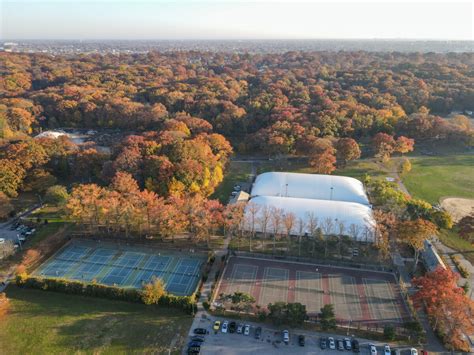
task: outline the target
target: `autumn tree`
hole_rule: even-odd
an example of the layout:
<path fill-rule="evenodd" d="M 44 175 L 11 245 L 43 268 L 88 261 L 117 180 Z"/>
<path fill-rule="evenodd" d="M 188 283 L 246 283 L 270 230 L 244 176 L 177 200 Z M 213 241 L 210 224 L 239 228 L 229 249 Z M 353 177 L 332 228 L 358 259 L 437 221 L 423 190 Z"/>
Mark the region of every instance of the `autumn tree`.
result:
<path fill-rule="evenodd" d="M 335 152 L 336 152 L 331 143 L 328 139 L 317 139 L 314 143 L 309 153 L 310 155 L 309 165 L 310 165 L 315 173 L 326 174 L 330 174 L 336 169 L 335 165 L 336 161 Z"/>
<path fill-rule="evenodd" d="M 421 218 L 417 218 L 419 219 L 399 222 L 397 228 L 398 238 L 413 248 L 415 252 L 415 256 L 414 269 L 415 271 L 418 261 L 419 255 L 421 251 L 424 247 L 424 241 L 433 237 L 438 233 L 436 225 L 431 222 Z"/>
<path fill-rule="evenodd" d="M 148 305 L 153 304 L 157 304 L 162 296 L 166 294 L 163 282 L 160 278 L 153 277 L 151 282 L 144 284 L 142 288 L 141 295 L 142 300 L 144 304 Z"/>
<path fill-rule="evenodd" d="M 64 205 L 69 197 L 66 187 L 65 187 L 61 185 L 56 185 L 49 187 L 46 191 L 44 200 L 46 201 L 44 202 L 50 203 L 56 205 Z"/>
<path fill-rule="evenodd" d="M 336 157 L 341 166 L 344 167 L 348 161 L 359 159 L 361 155 L 361 152 L 359 146 L 355 140 L 351 138 L 340 138 L 336 144 Z"/>
<path fill-rule="evenodd" d="M 0 220 L 8 218 L 13 211 L 14 211 L 14 207 L 13 206 L 10 202 L 10 200 L 6 194 L 4 192 L 0 191 Z"/>
<path fill-rule="evenodd" d="M 380 158 L 384 162 L 389 160 L 391 155 L 395 150 L 396 143 L 394 139 L 391 135 L 384 133 L 378 133 L 373 137 L 372 144 L 375 155 L 375 157 Z"/>
<path fill-rule="evenodd" d="M 5 293 L 0 293 L 0 319 L 1 319 L 6 315 L 10 308 L 10 300 L 7 298 Z"/>
<path fill-rule="evenodd" d="M 414 139 L 408 138 L 404 136 L 401 136 L 396 139 L 395 144 L 395 152 L 397 152 L 403 154 L 410 152 L 414 150 L 414 143 L 415 143 Z"/>
<path fill-rule="evenodd" d="M 419 308 L 425 308 L 428 315 L 431 319 L 434 328 L 444 335 L 444 342 L 449 345 L 451 349 L 461 351 L 469 351 L 470 347 L 465 339 L 464 334 L 471 334 L 474 330 L 474 325 L 472 321 L 474 318 L 474 302 L 464 293 L 463 289 L 457 286 L 457 282 L 459 276 L 450 270 L 439 267 L 439 268 L 421 277 L 413 279 L 413 285 L 417 287 L 416 293 L 412 296 L 415 306 Z"/>

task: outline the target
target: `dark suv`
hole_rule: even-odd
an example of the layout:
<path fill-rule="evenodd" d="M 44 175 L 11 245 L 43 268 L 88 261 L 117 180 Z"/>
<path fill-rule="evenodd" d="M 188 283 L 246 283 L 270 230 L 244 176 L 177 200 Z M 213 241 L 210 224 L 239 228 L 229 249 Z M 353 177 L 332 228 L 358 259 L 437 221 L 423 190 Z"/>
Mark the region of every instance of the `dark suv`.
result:
<path fill-rule="evenodd" d="M 352 341 L 352 351 L 355 353 L 359 353 L 360 351 L 359 343 L 358 340 L 354 339 Z"/>
<path fill-rule="evenodd" d="M 228 329 L 229 333 L 234 333 L 236 330 L 236 322 L 233 321 L 229 323 Z"/>
<path fill-rule="evenodd" d="M 305 346 L 305 336 L 303 335 L 299 335 L 298 338 L 298 342 L 300 346 Z"/>
<path fill-rule="evenodd" d="M 261 327 L 257 327 L 255 330 L 255 339 L 260 339 L 262 331 L 262 328 Z"/>
<path fill-rule="evenodd" d="M 326 349 L 327 347 L 327 338 L 323 337 L 320 340 L 320 348 L 322 349 Z"/>

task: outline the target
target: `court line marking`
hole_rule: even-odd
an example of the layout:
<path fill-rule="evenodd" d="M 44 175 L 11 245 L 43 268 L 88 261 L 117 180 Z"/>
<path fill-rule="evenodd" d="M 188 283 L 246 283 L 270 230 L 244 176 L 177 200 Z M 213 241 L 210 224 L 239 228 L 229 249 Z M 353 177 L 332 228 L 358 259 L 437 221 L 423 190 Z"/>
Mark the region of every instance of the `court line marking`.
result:
<path fill-rule="evenodd" d="M 258 271 L 258 266 L 246 264 L 234 263 L 230 277 L 230 282 L 228 282 L 228 286 L 226 287 L 230 290 L 231 290 L 235 289 L 232 287 L 236 286 L 236 289 L 240 291 L 238 292 L 244 292 L 238 287 L 241 285 L 247 285 L 243 282 L 239 281 L 237 281 L 236 276 L 237 270 L 238 272 L 238 267 L 249 267 L 252 269 L 251 278 L 252 282 L 248 282 L 254 284 L 256 283 L 256 278 Z M 247 293 L 251 293 L 253 285 L 249 287 L 249 292 Z M 241 271 L 244 273 L 242 274 L 247 274 L 250 272 L 245 271 Z"/>

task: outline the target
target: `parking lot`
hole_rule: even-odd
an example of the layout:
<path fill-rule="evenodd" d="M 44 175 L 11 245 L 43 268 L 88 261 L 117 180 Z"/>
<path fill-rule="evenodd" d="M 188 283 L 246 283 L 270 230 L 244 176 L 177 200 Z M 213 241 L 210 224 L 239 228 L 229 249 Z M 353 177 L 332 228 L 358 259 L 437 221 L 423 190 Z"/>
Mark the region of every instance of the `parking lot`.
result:
<path fill-rule="evenodd" d="M 267 354 L 325 354 L 344 353 L 351 354 L 351 351 L 341 351 L 325 349 L 321 351 L 320 344 L 321 337 L 327 337 L 331 336 L 335 339 L 342 339 L 348 336 L 325 334 L 306 331 L 294 331 L 290 329 L 290 343 L 287 345 L 282 342 L 282 331 L 284 328 L 279 329 L 267 327 L 267 325 L 247 322 L 245 324 L 250 324 L 250 334 L 246 336 L 242 334 L 234 333 L 222 333 L 221 330 L 217 331 L 213 330 L 214 321 L 217 319 L 222 322 L 226 319 L 218 318 L 202 318 L 193 324 L 208 330 L 210 333 L 204 336 L 205 340 L 202 344 L 200 354 L 251 354 L 251 353 L 260 355 Z M 372 343 L 376 345 L 378 354 L 383 354 L 384 343 L 375 342 L 364 339 L 358 339 L 360 346 L 360 354 L 370 354 L 368 344 Z M 260 326 L 263 328 L 260 339 L 255 339 L 255 329 Z M 298 335 L 305 335 L 305 346 L 298 345 Z M 410 354 L 409 347 L 404 347 L 399 349 L 401 355 Z M 185 346 L 182 354 L 187 354 Z M 189 340 L 193 335 L 191 330 Z M 228 319 L 229 322 L 233 320 Z"/>

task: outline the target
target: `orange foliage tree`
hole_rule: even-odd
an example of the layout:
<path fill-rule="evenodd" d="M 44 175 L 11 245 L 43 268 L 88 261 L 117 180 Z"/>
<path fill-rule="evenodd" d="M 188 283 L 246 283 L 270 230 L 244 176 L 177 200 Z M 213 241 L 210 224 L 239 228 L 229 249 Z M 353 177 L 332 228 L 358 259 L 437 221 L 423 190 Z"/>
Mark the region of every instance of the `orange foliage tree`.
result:
<path fill-rule="evenodd" d="M 463 289 L 457 286 L 458 275 L 450 270 L 439 267 L 435 271 L 427 273 L 425 276 L 413 279 L 413 284 L 418 287 L 418 291 L 414 294 L 412 298 L 416 307 L 424 307 L 432 322 L 434 328 L 443 336 L 445 343 L 453 349 L 461 351 L 469 351 L 469 346 L 463 336 L 463 334 L 472 334 L 474 331 L 474 303 L 465 293 Z"/>

